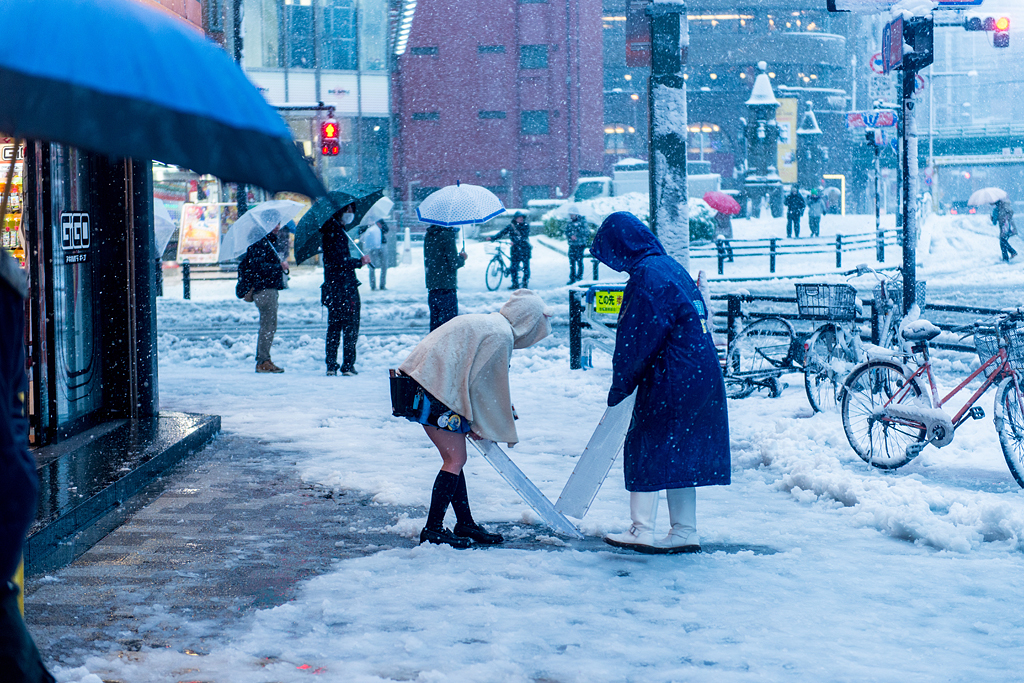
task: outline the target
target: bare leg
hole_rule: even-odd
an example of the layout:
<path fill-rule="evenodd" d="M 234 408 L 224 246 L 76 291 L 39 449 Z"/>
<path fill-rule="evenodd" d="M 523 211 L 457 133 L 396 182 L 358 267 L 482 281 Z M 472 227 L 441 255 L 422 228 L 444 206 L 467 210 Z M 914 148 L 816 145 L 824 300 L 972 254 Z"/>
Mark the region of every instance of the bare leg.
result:
<path fill-rule="evenodd" d="M 427 435 L 438 450 L 443 460 L 442 470 L 456 475 L 460 474 L 467 460 L 466 435 L 451 432 L 427 425 L 422 425 Z"/>

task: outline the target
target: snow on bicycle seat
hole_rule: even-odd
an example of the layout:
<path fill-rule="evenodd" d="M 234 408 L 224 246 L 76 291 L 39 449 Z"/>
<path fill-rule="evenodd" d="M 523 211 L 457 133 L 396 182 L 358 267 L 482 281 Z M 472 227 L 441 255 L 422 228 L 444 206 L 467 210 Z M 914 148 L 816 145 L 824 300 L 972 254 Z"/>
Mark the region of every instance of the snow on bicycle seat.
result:
<path fill-rule="evenodd" d="M 938 327 L 929 321 L 924 319 L 919 319 L 907 323 L 902 326 L 901 333 L 904 339 L 912 342 L 929 341 L 941 334 L 942 330 Z"/>

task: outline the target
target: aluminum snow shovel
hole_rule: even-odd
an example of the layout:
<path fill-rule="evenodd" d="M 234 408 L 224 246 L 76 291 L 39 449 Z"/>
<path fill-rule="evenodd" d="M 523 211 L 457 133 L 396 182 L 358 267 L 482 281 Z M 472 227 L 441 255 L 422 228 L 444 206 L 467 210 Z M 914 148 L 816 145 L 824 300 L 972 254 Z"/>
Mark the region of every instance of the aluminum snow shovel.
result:
<path fill-rule="evenodd" d="M 636 394 L 634 393 L 615 406 L 607 408 L 571 475 L 561 493 L 555 507 L 559 512 L 580 519 L 584 517 L 606 478 L 618 454 L 623 447 L 625 436 L 632 414 Z"/>

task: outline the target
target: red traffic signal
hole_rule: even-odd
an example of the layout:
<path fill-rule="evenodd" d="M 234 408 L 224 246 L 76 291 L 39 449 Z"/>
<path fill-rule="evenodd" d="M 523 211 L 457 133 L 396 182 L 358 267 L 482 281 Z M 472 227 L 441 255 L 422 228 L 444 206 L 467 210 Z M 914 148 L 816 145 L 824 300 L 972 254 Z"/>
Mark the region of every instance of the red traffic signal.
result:
<path fill-rule="evenodd" d="M 998 17 L 994 16 L 980 17 L 982 16 L 967 16 L 964 21 L 964 29 L 968 31 L 997 31 L 1004 32 L 1008 30 L 1010 25 L 1010 18 L 1005 16 Z"/>
<path fill-rule="evenodd" d="M 339 134 L 338 122 L 332 118 L 325 121 L 321 124 L 321 152 L 323 156 L 335 156 L 339 154 L 340 150 L 340 146 L 338 138 Z"/>

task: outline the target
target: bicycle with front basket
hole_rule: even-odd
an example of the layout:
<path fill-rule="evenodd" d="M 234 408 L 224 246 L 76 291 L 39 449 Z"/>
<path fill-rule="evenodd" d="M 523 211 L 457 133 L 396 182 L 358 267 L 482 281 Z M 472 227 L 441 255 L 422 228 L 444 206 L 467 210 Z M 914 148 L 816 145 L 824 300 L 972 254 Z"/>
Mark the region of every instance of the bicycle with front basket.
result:
<path fill-rule="evenodd" d="M 509 256 L 505 254 L 502 248 L 502 243 L 498 242 L 494 254 L 485 271 L 485 281 L 488 291 L 496 291 L 500 286 L 504 277 L 511 275 L 511 269 Z"/>
<path fill-rule="evenodd" d="M 882 469 L 894 469 L 909 463 L 928 443 L 940 448 L 952 442 L 957 428 L 969 418 L 982 419 L 985 411 L 975 404 L 990 386 L 997 386 L 994 408 L 994 423 L 1005 460 L 1015 480 L 1024 488 L 1024 396 L 1021 385 L 1024 368 L 1024 327 L 1020 326 L 1024 313 L 1019 311 L 998 317 L 992 324 L 974 324 L 973 331 L 981 366 L 945 396 L 940 396 L 929 356 L 929 342 L 942 331 L 926 320 L 904 321 L 899 335 L 910 346 L 909 354 L 894 354 L 888 358 L 873 358 L 855 368 L 844 382 L 842 404 L 844 430 L 852 447 L 865 462 Z M 986 379 L 953 416 L 942 409 L 970 383 L 983 374 Z M 922 359 L 914 368 L 906 364 L 911 357 Z"/>

